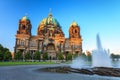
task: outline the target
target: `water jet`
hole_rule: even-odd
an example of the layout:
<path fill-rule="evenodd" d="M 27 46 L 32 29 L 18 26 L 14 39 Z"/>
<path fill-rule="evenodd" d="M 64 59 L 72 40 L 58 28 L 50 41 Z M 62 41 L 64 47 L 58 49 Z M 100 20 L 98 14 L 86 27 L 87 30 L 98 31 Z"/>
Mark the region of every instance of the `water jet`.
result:
<path fill-rule="evenodd" d="M 116 77 L 120 77 L 120 68 L 116 68 L 112 67 L 111 60 L 109 54 L 106 50 L 103 49 L 100 39 L 99 34 L 97 34 L 96 39 L 96 41 L 97 49 L 92 52 L 92 66 L 89 65 L 89 67 L 87 63 L 86 65 L 86 60 L 83 58 L 81 56 L 72 61 L 72 64 L 69 66 L 64 66 L 50 67 L 44 68 L 39 70 L 50 72 L 65 73 L 77 73 L 82 74 L 93 75 L 108 76 Z M 94 78 L 93 80 L 95 80 Z"/>
<path fill-rule="evenodd" d="M 99 35 L 98 33 L 96 37 L 96 41 L 97 49 L 93 51 L 92 52 L 92 67 L 112 67 L 111 60 L 109 54 L 106 50 L 103 49 Z"/>

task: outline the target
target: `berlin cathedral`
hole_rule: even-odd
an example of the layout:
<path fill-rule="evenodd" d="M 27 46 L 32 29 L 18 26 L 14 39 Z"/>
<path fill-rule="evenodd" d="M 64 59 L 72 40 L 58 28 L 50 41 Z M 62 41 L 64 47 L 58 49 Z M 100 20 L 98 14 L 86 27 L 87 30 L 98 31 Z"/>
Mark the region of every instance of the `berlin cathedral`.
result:
<path fill-rule="evenodd" d="M 82 54 L 82 39 L 80 33 L 80 27 L 76 22 L 72 22 L 70 26 L 68 31 L 69 33 L 69 38 L 65 38 L 64 31 L 63 33 L 62 28 L 58 21 L 52 16 L 52 13 L 49 13 L 47 18 L 44 18 L 40 23 L 37 29 L 37 35 L 33 36 L 31 32 L 32 26 L 32 25 L 29 18 L 26 16 L 25 16 L 19 20 L 18 30 L 17 31 L 16 36 L 16 40 L 14 49 L 15 51 L 14 50 L 15 54 L 18 50 L 19 51 L 24 54 L 28 52 L 31 54 L 33 54 L 37 51 L 40 51 L 42 55 L 43 54 L 46 52 L 48 53 L 48 57 L 51 57 L 51 59 L 57 59 L 57 54 L 61 52 L 62 52 L 64 56 L 68 54 L 69 53 L 73 54 L 72 55 L 76 54 L 78 55 Z"/>

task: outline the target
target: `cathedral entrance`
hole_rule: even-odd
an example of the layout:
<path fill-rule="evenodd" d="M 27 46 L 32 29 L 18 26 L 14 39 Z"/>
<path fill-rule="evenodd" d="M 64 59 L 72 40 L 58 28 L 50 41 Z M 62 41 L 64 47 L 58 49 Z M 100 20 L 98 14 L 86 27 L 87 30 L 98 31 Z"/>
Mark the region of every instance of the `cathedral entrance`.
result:
<path fill-rule="evenodd" d="M 56 55 L 55 46 L 53 43 L 49 43 L 47 46 L 47 50 L 49 59 L 53 59 L 52 60 L 56 59 Z"/>

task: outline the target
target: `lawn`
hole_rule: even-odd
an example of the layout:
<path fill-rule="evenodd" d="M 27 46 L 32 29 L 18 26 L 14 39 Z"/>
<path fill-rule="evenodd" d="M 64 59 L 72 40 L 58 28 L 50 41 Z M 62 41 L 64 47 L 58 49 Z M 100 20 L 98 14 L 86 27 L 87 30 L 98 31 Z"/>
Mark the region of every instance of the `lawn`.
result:
<path fill-rule="evenodd" d="M 47 62 L 43 61 L 41 62 L 0 62 L 0 66 L 7 66 L 20 65 L 35 65 L 48 64 L 57 64 L 55 62 L 45 61 Z"/>

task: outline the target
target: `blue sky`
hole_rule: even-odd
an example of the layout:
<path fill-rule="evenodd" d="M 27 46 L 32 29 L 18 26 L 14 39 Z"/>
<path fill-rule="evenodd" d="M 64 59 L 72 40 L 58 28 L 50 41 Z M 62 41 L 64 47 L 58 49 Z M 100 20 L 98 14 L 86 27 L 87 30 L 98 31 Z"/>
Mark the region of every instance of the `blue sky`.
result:
<path fill-rule="evenodd" d="M 96 48 L 96 34 L 99 33 L 101 38 L 102 44 L 105 49 L 110 49 L 110 51 L 116 53 L 120 53 L 120 29 L 120 0 L 0 0 L 0 43 L 4 46 L 8 48 L 12 51 L 14 51 L 15 42 L 15 38 L 16 32 L 18 28 L 18 21 L 27 13 L 29 18 L 30 18 L 32 25 L 32 34 L 35 35 L 36 35 L 38 26 L 40 22 L 42 19 L 47 17 L 49 12 L 49 9 L 52 8 L 52 13 L 54 18 L 56 18 L 62 27 L 63 32 L 65 33 L 65 37 L 69 37 L 69 33 L 68 32 L 70 24 L 74 21 L 75 21 L 79 24 L 80 28 L 80 32 L 82 36 L 83 40 L 83 49 L 84 51 L 88 50 L 92 50 Z"/>

